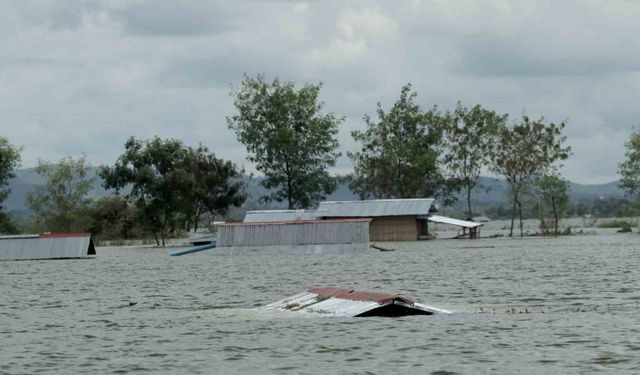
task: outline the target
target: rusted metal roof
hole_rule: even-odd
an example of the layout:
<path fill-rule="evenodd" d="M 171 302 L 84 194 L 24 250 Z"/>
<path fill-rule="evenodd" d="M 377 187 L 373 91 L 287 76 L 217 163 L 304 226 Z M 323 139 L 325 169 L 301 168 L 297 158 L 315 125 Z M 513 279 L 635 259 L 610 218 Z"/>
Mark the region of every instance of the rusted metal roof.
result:
<path fill-rule="evenodd" d="M 277 222 L 290 221 L 313 220 L 318 219 L 318 211 L 314 210 L 263 210 L 259 211 L 247 211 L 243 222 Z"/>
<path fill-rule="evenodd" d="M 24 260 L 47 259 L 82 258 L 95 254 L 95 247 L 90 234 L 43 234 L 39 235 L 13 236 L 0 236 L 0 260 Z"/>
<path fill-rule="evenodd" d="M 435 199 L 427 198 L 419 198 L 417 199 L 387 199 L 373 200 L 351 201 L 329 201 L 321 202 L 318 209 L 322 217 L 372 217 L 393 216 L 422 215 L 428 215 Z"/>
<path fill-rule="evenodd" d="M 328 316 L 345 317 L 389 316 L 448 314 L 450 311 L 417 303 L 405 296 L 382 293 L 365 292 L 338 288 L 312 288 L 307 291 L 273 303 L 265 306 L 264 308 L 303 313 L 310 313 Z"/>
<path fill-rule="evenodd" d="M 439 223 L 448 224 L 461 227 L 468 228 L 473 228 L 478 227 L 483 225 L 482 223 L 462 220 L 445 217 L 444 216 L 432 215 L 427 218 L 428 221 Z"/>
<path fill-rule="evenodd" d="M 219 226 L 217 247 L 214 251 L 215 254 L 234 254 L 258 252 L 266 254 L 299 253 L 305 254 L 366 252 L 369 248 L 369 219 L 342 219 L 340 220 L 302 221 L 256 223 L 226 223 Z"/>

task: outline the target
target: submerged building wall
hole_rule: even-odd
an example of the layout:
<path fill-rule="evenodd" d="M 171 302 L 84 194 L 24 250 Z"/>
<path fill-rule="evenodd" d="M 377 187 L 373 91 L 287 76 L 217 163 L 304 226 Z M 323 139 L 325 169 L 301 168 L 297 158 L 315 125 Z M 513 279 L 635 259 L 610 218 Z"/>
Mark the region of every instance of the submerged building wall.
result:
<path fill-rule="evenodd" d="M 343 253 L 366 252 L 369 248 L 369 219 L 354 219 L 352 220 L 334 220 L 282 222 L 244 223 L 232 223 L 220 225 L 215 254 L 235 254 L 252 252 L 267 253 Z"/>
<path fill-rule="evenodd" d="M 420 226 L 416 216 L 389 216 L 385 217 L 374 217 L 370 225 L 370 241 L 414 241 L 419 239 L 420 231 Z"/>

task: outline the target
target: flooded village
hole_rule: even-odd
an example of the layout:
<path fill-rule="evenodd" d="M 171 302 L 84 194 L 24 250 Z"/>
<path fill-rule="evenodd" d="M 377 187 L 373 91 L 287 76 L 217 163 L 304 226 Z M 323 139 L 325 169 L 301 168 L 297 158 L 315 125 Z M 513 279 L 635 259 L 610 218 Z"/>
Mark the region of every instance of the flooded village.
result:
<path fill-rule="evenodd" d="M 133 0 L 96 2 L 47 0 L 0 3 L 0 104 L 0 374 L 390 374 L 637 374 L 640 326 L 640 136 L 636 99 L 640 90 L 639 3 L 620 0 L 606 2 L 394 1 L 215 1 Z"/>

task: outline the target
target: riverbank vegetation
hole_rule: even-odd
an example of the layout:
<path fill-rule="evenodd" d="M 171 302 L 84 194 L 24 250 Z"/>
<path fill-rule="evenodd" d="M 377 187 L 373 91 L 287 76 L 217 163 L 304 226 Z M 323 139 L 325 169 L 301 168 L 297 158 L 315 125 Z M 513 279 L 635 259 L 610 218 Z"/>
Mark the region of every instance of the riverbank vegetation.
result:
<path fill-rule="evenodd" d="M 351 136 L 358 147 L 346 154 L 353 163 L 353 172 L 345 176 L 332 176 L 330 172 L 340 156 L 337 133 L 345 118 L 326 111 L 320 97 L 321 83 L 298 86 L 293 82 L 268 81 L 262 74 L 254 77 L 246 76 L 239 87 L 230 93 L 237 113 L 227 118 L 227 126 L 247 149 L 247 158 L 261 175 L 260 183 L 264 189 L 259 204 L 280 203 L 291 209 L 313 208 L 343 183 L 361 198 L 409 198 L 433 196 L 444 206 L 450 206 L 458 199 L 465 200 L 459 216 L 472 219 L 479 214 L 510 220 L 509 235 L 513 235 L 517 218 L 523 236 L 522 221 L 531 217 L 540 219 L 540 233 L 559 235 L 561 218 L 578 215 L 612 215 L 631 216 L 640 212 L 632 200 L 605 197 L 591 202 L 569 200 L 568 185 L 561 175 L 561 163 L 572 155 L 564 132 L 565 122 L 555 123 L 522 115 L 514 118 L 477 105 L 469 107 L 457 102 L 452 112 L 434 106 L 424 109 L 417 102 L 418 93 L 408 84 L 401 88 L 399 99 L 388 109 L 378 102 L 375 119 L 365 113 L 363 130 L 352 131 Z M 206 226 L 212 220 L 222 220 L 245 203 L 247 196 L 244 171 L 232 162 L 219 158 L 205 146 L 191 147 L 176 139 L 153 138 L 144 140 L 131 137 L 126 141 L 123 152 L 113 164 L 101 166 L 97 178 L 112 195 L 104 197 L 90 197 L 86 158 L 64 158 L 56 163 L 41 161 L 36 169 L 43 181 L 26 198 L 34 216 L 20 228 L 1 207 L 9 193 L 5 186 L 20 162 L 20 149 L 0 136 L 0 233 L 27 231 L 90 231 L 99 238 L 118 239 L 153 237 L 156 244 L 164 244 L 166 239 Z M 636 196 L 640 190 L 640 134 L 634 133 L 627 144 L 626 160 L 620 164 L 621 186 Z M 480 176 L 489 171 L 509 184 L 503 204 L 490 207 L 474 208 L 473 192 L 482 187 Z"/>

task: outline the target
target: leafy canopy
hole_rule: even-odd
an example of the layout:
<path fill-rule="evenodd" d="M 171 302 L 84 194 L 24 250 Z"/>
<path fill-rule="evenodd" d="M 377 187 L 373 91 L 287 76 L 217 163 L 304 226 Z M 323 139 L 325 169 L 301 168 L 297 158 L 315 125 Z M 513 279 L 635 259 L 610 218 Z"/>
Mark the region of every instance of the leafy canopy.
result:
<path fill-rule="evenodd" d="M 546 124 L 543 118 L 532 122 L 527 116 L 523 116 L 520 122 L 512 126 L 501 126 L 497 134 L 497 146 L 492 150 L 490 170 L 502 177 L 508 182 L 510 188 L 509 197 L 512 203 L 512 221 L 510 235 L 513 235 L 513 223 L 517 206 L 520 213 L 520 227 L 522 236 L 522 215 L 521 198 L 524 191 L 530 188 L 535 177 L 541 175 L 553 172 L 557 161 L 566 160 L 569 156 L 571 148 L 564 145 L 567 137 L 561 134 L 565 126 L 564 122 L 557 124 L 552 123 Z"/>
<path fill-rule="evenodd" d="M 219 159 L 204 146 L 200 145 L 197 149 L 189 148 L 186 157 L 186 168 L 188 172 L 184 186 L 184 195 L 192 197 L 191 205 L 187 209 L 187 214 L 191 219 L 195 229 L 197 230 L 200 216 L 204 213 L 214 216 L 224 216 L 230 207 L 240 207 L 246 199 L 244 191 L 244 184 L 241 180 L 243 173 L 236 168 L 235 164 L 230 161 Z"/>
<path fill-rule="evenodd" d="M 489 164 L 491 154 L 496 144 L 497 131 L 505 126 L 508 115 L 499 115 L 495 112 L 482 108 L 479 104 L 471 108 L 464 107 L 459 101 L 451 117 L 451 121 L 446 128 L 446 135 L 448 143 L 448 151 L 444 160 L 450 177 L 458 183 L 459 187 L 464 188 L 467 194 L 468 217 L 473 218 L 471 203 L 471 191 L 478 185 L 482 168 Z"/>
<path fill-rule="evenodd" d="M 238 206 L 245 200 L 242 191 L 242 184 L 234 180 L 239 174 L 232 163 L 217 159 L 206 147 L 201 146 L 197 149 L 186 147 L 180 140 L 155 138 L 143 141 L 130 137 L 125 144 L 125 150 L 112 167 L 102 166 L 99 174 L 104 180 L 104 188 L 115 189 L 117 194 L 124 188 L 130 189 L 125 198 L 136 206 L 139 220 L 155 235 L 158 244 L 158 233 L 163 245 L 168 234 L 179 229 L 186 222 L 198 221 L 195 213 L 205 211 L 223 214 L 230 205 Z"/>
<path fill-rule="evenodd" d="M 334 191 L 337 183 L 328 173 L 328 168 L 335 166 L 336 160 L 340 154 L 337 150 L 339 145 L 336 139 L 338 127 L 345 119 L 331 114 L 321 114 L 324 104 L 318 98 L 321 85 L 307 84 L 297 90 L 293 82 L 282 82 L 277 79 L 271 82 L 266 82 L 262 74 L 255 77 L 245 76 L 240 89 L 231 93 L 238 114 L 227 118 L 229 128 L 234 130 L 239 141 L 245 145 L 249 154 L 248 158 L 265 177 L 261 185 L 273 191 L 261 199 L 265 202 L 276 201 L 286 201 L 289 208 L 308 208 Z"/>
<path fill-rule="evenodd" d="M 2 203 L 6 200 L 10 193 L 10 189 L 6 188 L 10 179 L 15 177 L 15 169 L 20 165 L 21 157 L 20 153 L 22 148 L 17 148 L 10 144 L 6 138 L 0 136 L 0 210 L 2 210 Z"/>
<path fill-rule="evenodd" d="M 89 166 L 86 162 L 86 157 L 81 157 L 75 160 L 70 157 L 64 157 L 56 164 L 54 164 L 39 160 L 35 172 L 45 179 L 44 184 L 38 185 L 27 196 L 27 203 L 35 214 L 37 223 L 44 226 L 47 231 L 64 231 L 69 232 L 83 230 L 88 220 L 88 214 L 87 209 L 89 204 L 88 193 L 95 179 L 88 177 Z"/>
<path fill-rule="evenodd" d="M 640 197 L 640 131 L 636 131 L 631 134 L 625 145 L 626 150 L 625 155 L 625 160 L 619 164 L 619 172 L 621 176 L 620 187 L 627 191 L 628 193 L 637 197 Z"/>
<path fill-rule="evenodd" d="M 351 189 L 363 199 L 372 198 L 412 198 L 438 196 L 446 201 L 450 198 L 450 192 L 440 167 L 439 158 L 444 145 L 443 132 L 447 125 L 448 117 L 441 114 L 435 106 L 425 113 L 414 101 L 417 95 L 412 89 L 409 83 L 401 89 L 400 97 L 387 113 L 378 102 L 377 110 L 378 122 L 372 120 L 368 115 L 364 116 L 366 131 L 353 131 L 351 134 L 355 141 L 361 144 L 359 151 L 347 153 L 354 163 L 354 171 L 350 185 Z"/>

